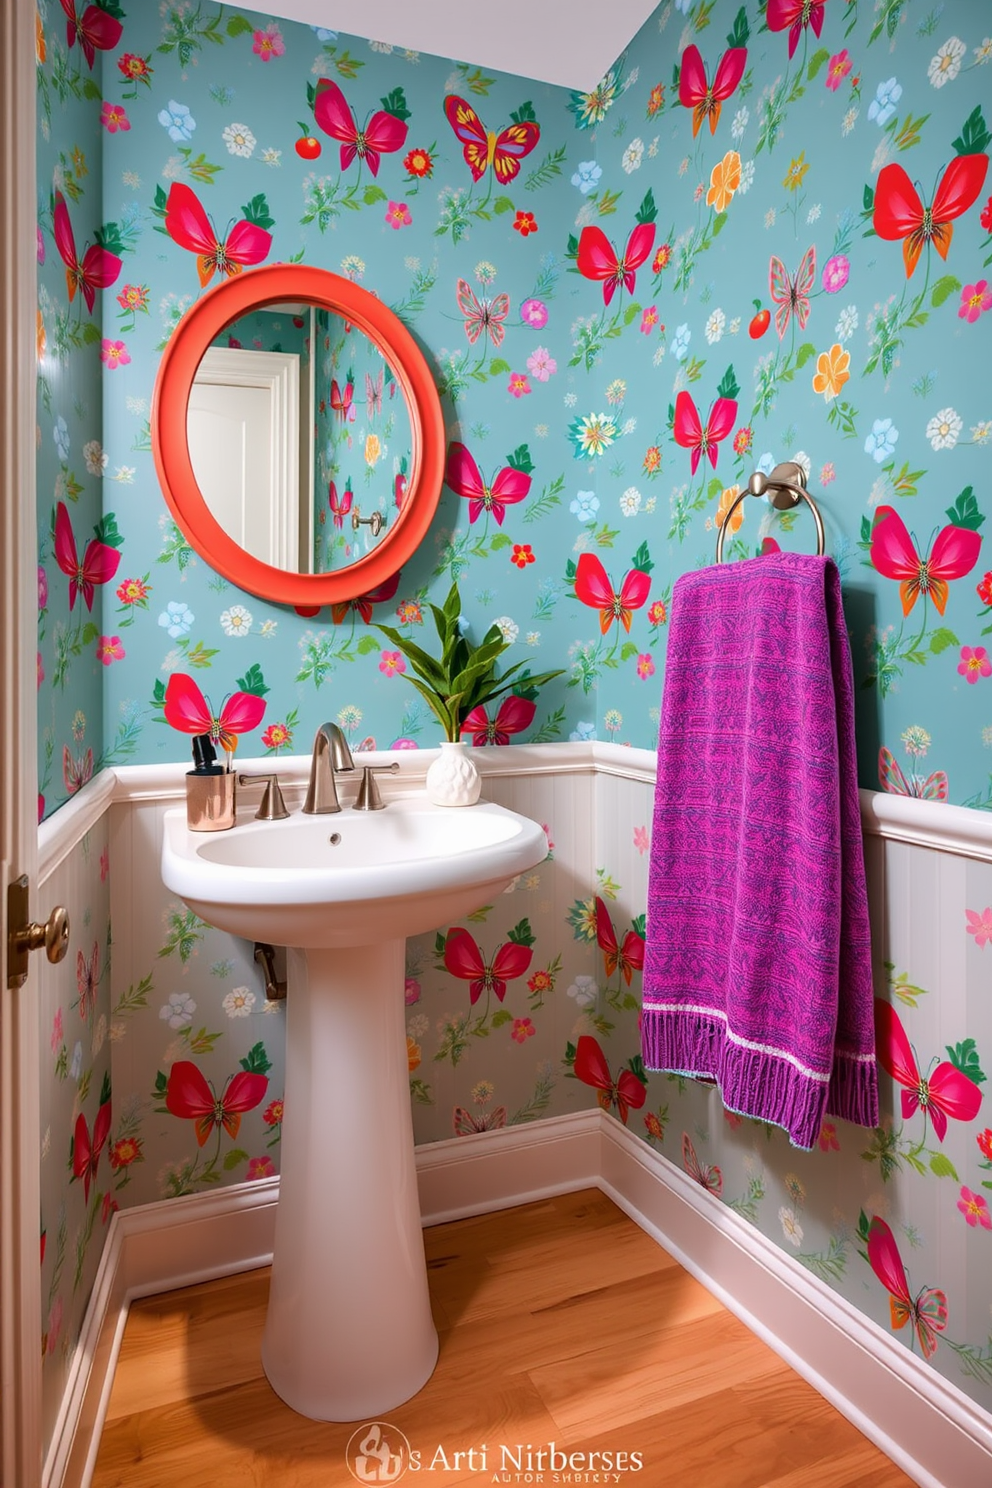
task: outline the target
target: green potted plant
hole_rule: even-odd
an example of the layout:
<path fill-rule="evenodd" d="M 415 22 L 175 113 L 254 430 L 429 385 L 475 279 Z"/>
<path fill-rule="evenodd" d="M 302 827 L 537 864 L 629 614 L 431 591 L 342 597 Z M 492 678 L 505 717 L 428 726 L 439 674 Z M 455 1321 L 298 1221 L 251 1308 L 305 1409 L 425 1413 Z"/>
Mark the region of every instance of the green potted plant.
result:
<path fill-rule="evenodd" d="M 510 645 L 496 625 L 491 626 L 478 646 L 468 640 L 461 627 L 461 603 L 458 587 L 454 582 L 441 608 L 429 605 L 440 644 L 440 657 L 434 656 L 393 627 L 379 624 L 378 628 L 403 655 L 415 675 L 403 673 L 404 678 L 420 693 L 442 725 L 445 734 L 441 757 L 428 771 L 428 794 L 439 804 L 473 804 L 482 789 L 478 773 L 461 737 L 470 732 L 475 743 L 507 743 L 509 734 L 525 729 L 534 717 L 534 700 L 540 687 L 562 673 L 560 669 L 531 677 L 523 661 L 497 676 L 497 660 Z M 485 707 L 497 699 L 504 699 L 495 717 L 491 719 Z"/>

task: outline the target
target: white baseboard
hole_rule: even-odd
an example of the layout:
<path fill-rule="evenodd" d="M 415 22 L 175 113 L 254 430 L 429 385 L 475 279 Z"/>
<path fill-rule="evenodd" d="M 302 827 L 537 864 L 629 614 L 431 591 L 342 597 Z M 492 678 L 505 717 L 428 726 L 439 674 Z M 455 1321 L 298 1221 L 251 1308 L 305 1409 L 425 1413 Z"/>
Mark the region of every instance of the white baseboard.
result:
<path fill-rule="evenodd" d="M 992 1483 L 992 1416 L 746 1221 L 618 1122 L 603 1115 L 599 1186 L 731 1311 L 923 1488 L 947 1488 L 959 1484 Z"/>
<path fill-rule="evenodd" d="M 596 1185 L 923 1488 L 992 1482 L 992 1416 L 662 1156 L 598 1108 L 522 1126 L 427 1145 L 416 1151 L 423 1223 L 430 1225 L 511 1206 Z M 44 1488 L 89 1488 L 129 1302 L 142 1296 L 265 1265 L 271 1258 L 278 1178 L 120 1212 L 113 1219 L 43 1476 Z"/>

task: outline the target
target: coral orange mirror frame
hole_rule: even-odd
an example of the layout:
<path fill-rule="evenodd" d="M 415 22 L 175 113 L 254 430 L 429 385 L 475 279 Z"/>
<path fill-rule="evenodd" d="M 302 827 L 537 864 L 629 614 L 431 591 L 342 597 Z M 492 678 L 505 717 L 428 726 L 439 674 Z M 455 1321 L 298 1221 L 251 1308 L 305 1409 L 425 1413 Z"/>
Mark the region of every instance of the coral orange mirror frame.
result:
<path fill-rule="evenodd" d="M 276 264 L 245 271 L 207 292 L 186 312 L 166 346 L 156 381 L 151 420 L 153 453 L 160 483 L 172 516 L 189 543 L 209 565 L 233 583 L 261 598 L 310 610 L 359 597 L 379 587 L 409 559 L 425 537 L 439 500 L 444 472 L 445 434 L 440 400 L 426 358 L 398 317 L 367 290 L 329 271 L 305 265 Z M 253 310 L 285 301 L 305 301 L 338 314 L 377 343 L 390 364 L 407 406 L 412 432 L 412 449 L 406 499 L 374 549 L 334 573 L 302 574 L 277 568 L 249 554 L 224 531 L 209 509 L 194 474 L 187 439 L 187 407 L 196 371 L 206 350 L 228 323 Z"/>

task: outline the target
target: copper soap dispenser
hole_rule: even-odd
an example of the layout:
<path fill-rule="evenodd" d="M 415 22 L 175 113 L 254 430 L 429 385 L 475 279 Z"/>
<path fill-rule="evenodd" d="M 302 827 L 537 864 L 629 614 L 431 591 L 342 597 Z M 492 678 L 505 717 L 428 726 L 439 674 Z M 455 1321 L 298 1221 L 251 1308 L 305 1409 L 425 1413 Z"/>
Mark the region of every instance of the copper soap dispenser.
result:
<path fill-rule="evenodd" d="M 191 831 L 217 831 L 229 829 L 235 825 L 235 773 L 216 763 L 216 752 L 208 732 L 192 738 L 194 768 L 186 774 L 187 824 Z"/>

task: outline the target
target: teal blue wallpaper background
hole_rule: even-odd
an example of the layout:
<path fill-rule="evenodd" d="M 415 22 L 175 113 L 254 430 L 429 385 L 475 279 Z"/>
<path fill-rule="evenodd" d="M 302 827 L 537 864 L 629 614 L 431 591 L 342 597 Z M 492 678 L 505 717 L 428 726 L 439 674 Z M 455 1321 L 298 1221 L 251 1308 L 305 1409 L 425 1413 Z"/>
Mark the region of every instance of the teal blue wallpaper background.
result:
<path fill-rule="evenodd" d="M 208 3 L 91 7 L 90 54 L 55 0 L 39 2 L 39 781 L 47 816 L 104 765 L 186 759 L 189 742 L 161 719 L 169 676 L 191 676 L 214 717 L 237 689 L 264 698 L 264 715 L 239 754 L 307 753 L 317 724 L 336 718 L 356 747 L 433 746 L 438 731 L 370 617 L 422 638 L 426 607 L 458 580 L 472 636 L 497 623 L 511 642 L 504 661 L 565 674 L 541 690 L 533 723 L 511 741 L 603 739 L 655 748 L 673 580 L 713 559 L 718 529 L 750 471 L 793 459 L 804 467 L 842 575 L 856 674 L 861 785 L 992 809 L 992 560 L 987 551 L 992 188 L 988 175 L 992 24 L 985 1 L 684 0 L 660 6 L 591 95 Z M 988 1251 L 992 1129 L 974 1098 L 941 1135 L 899 1060 L 907 1039 L 938 1090 L 952 1067 L 983 1089 L 990 1031 L 982 954 L 992 935 L 992 880 L 980 863 L 949 889 L 912 882 L 907 848 L 888 865 L 892 898 L 913 906 L 911 945 L 895 950 L 878 904 L 878 996 L 899 1010 L 901 1034 L 882 1049 L 884 1122 L 873 1134 L 828 1121 L 812 1154 L 796 1154 L 780 1132 L 724 1115 L 714 1092 L 639 1066 L 637 947 L 643 933 L 651 792 L 631 785 L 632 805 L 603 786 L 601 837 L 634 815 L 591 879 L 578 863 L 577 823 L 548 821 L 555 856 L 472 926 L 484 961 L 520 945 L 503 997 L 470 1008 L 465 966 L 440 932 L 408 945 L 408 1054 L 418 1142 L 519 1123 L 598 1102 L 885 1328 L 903 1291 L 914 1321 L 897 1335 L 986 1407 L 992 1385 Z M 373 289 L 412 329 L 437 377 L 450 441 L 446 484 L 431 534 L 388 592 L 360 607 L 306 617 L 233 588 L 185 545 L 157 488 L 148 422 L 159 355 L 186 308 L 227 274 L 280 260 L 321 265 Z M 101 838 L 100 873 L 51 1010 L 51 1151 L 45 1193 L 48 1378 L 49 1420 L 111 1207 L 275 1174 L 283 1110 L 281 1015 L 261 998 L 247 946 L 208 930 L 162 889 L 109 971 L 109 893 Z M 267 1074 L 267 1091 L 234 1145 L 218 1127 L 207 1150 L 163 1104 L 173 1065 L 190 1058 L 219 1093 L 238 1068 Z M 752 557 L 768 542 L 812 548 L 813 522 L 749 498 L 730 520 L 727 556 Z M 113 1121 L 107 1129 L 103 1081 L 112 1045 Z M 91 1161 L 74 1145 L 82 1116 Z M 134 886 L 113 872 L 120 905 Z"/>
<path fill-rule="evenodd" d="M 843 575 L 858 679 L 862 784 L 989 806 L 992 662 L 986 654 L 992 587 L 983 534 L 992 410 L 987 399 L 992 211 L 987 168 L 987 22 L 971 0 L 929 11 L 890 0 L 877 9 L 834 0 L 804 8 L 773 0 L 769 7 L 662 6 L 591 96 L 209 5 L 134 8 L 103 64 L 97 150 L 67 114 L 42 162 L 43 320 L 51 344 L 65 312 L 49 197 L 74 148 L 89 149 L 73 211 L 80 248 L 96 232 L 121 261 L 76 346 L 62 340 L 58 374 L 86 380 L 88 396 L 42 416 L 41 533 L 65 484 L 80 545 L 101 521 L 120 565 L 95 591 L 94 628 L 80 630 L 49 540 L 40 553 L 49 588 L 40 701 L 45 759 L 81 752 L 71 730 L 83 674 L 104 694 L 104 740 L 95 742 L 95 763 L 185 757 L 187 743 L 161 722 L 160 694 L 172 671 L 193 675 L 215 711 L 238 686 L 265 691 L 265 716 L 242 750 L 306 749 L 319 721 L 339 717 L 355 743 L 437 742 L 432 723 L 361 615 L 303 617 L 232 588 L 184 545 L 157 490 L 147 424 L 159 353 L 186 306 L 227 272 L 281 259 L 320 264 L 374 289 L 412 328 L 436 372 L 451 441 L 465 446 L 482 483 L 515 494 L 475 509 L 459 462 L 429 538 L 372 616 L 418 632 L 425 602 L 458 578 L 473 634 L 497 622 L 514 642 L 505 659 L 567 669 L 541 696 L 528 739 L 600 737 L 654 747 L 670 586 L 681 570 L 710 562 L 730 490 L 782 458 L 803 464 Z M 752 555 L 773 526 L 769 508 L 749 498 L 727 554 Z M 775 518 L 776 541 L 812 546 L 808 514 Z M 48 811 L 71 787 L 43 762 Z M 82 465 L 90 433 L 102 446 L 99 475 Z M 58 416 L 70 425 L 71 454 L 63 461 L 55 437 Z M 301 121 L 320 154 L 300 157 Z M 56 656 L 78 642 L 70 674 Z"/>

